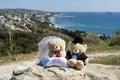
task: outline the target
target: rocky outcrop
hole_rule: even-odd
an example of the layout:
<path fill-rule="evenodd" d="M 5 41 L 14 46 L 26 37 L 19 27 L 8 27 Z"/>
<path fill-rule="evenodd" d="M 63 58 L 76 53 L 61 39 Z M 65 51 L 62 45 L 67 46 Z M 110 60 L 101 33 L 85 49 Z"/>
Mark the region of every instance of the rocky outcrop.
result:
<path fill-rule="evenodd" d="M 120 80 L 120 74 L 119 76 L 120 72 L 120 66 L 109 65 L 95 64 L 89 64 L 84 68 L 83 72 L 84 71 L 87 76 L 88 76 L 90 80 Z"/>
<path fill-rule="evenodd" d="M 120 75 L 119 77 L 120 71 L 120 66 L 105 65 L 99 64 L 89 64 L 82 69 L 83 70 L 78 70 L 70 68 L 58 67 L 54 67 L 44 68 L 41 66 L 37 66 L 37 65 L 30 67 L 20 66 L 16 67 L 13 71 L 13 75 L 11 79 L 12 80 L 120 80 Z"/>
<path fill-rule="evenodd" d="M 77 70 L 70 68 L 56 67 L 44 68 L 40 66 L 35 65 L 35 66 L 27 68 L 21 66 L 21 67 L 19 66 L 15 68 L 13 72 L 13 76 L 11 80 L 85 80 L 85 77 L 87 80 L 87 77 L 83 74 L 85 73 L 83 73 L 79 70 Z"/>

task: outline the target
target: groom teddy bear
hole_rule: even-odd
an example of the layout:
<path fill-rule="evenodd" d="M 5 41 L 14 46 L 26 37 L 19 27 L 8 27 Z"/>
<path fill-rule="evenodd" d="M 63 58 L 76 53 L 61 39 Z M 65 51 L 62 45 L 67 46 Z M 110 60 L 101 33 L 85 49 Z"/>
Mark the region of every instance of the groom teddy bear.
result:
<path fill-rule="evenodd" d="M 87 47 L 87 46 L 85 43 L 84 45 L 83 38 L 79 37 L 76 37 L 75 36 L 74 41 L 70 41 L 68 44 L 67 49 L 67 53 L 66 57 L 68 61 L 68 63 L 67 61 L 68 66 L 73 68 L 80 69 L 81 70 L 89 61 L 89 60 L 85 53 L 86 53 Z"/>

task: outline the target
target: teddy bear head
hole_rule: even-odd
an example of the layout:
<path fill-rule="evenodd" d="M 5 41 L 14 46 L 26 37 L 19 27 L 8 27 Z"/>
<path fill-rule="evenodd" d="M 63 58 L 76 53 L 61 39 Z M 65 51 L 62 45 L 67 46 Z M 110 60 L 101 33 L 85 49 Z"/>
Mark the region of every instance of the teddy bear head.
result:
<path fill-rule="evenodd" d="M 70 42 L 68 44 L 68 50 L 73 53 L 76 54 L 80 54 L 85 53 L 87 49 L 87 45 L 85 44 L 81 44 L 77 43 L 77 44 Z"/>
<path fill-rule="evenodd" d="M 65 41 L 61 39 L 56 39 L 54 40 L 49 42 L 48 44 L 48 48 L 50 53 L 49 54 L 50 57 L 54 56 L 57 57 L 65 57 L 66 56 L 65 47 Z"/>
<path fill-rule="evenodd" d="M 67 51 L 70 51 L 72 54 L 79 55 L 86 52 L 87 48 L 87 45 L 83 43 L 83 39 L 81 38 L 75 38 L 74 41 L 70 41 L 68 44 Z"/>

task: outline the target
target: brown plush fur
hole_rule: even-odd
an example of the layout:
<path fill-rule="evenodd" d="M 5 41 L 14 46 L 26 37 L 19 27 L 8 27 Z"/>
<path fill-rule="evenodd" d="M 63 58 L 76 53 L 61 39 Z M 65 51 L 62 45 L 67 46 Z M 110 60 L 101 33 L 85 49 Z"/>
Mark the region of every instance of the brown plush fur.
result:
<path fill-rule="evenodd" d="M 85 53 L 87 49 L 87 45 L 85 43 L 84 45 L 82 44 L 77 43 L 77 44 L 70 42 L 69 42 L 67 47 L 67 51 L 74 52 L 72 51 L 76 48 L 80 50 L 79 51 L 82 53 Z"/>
<path fill-rule="evenodd" d="M 82 69 L 84 66 L 85 65 L 87 64 L 89 60 L 85 54 L 85 53 L 87 49 L 87 45 L 86 44 L 82 44 L 78 43 L 69 42 L 67 47 L 67 51 L 69 51 L 69 53 L 67 53 L 68 62 L 68 66 L 74 68 L 74 67 L 78 69 Z M 74 54 L 72 53 L 76 54 L 76 56 L 77 54 L 77 59 L 73 59 L 72 57 L 68 56 Z M 85 60 L 83 60 L 79 58 L 80 56 L 79 57 L 78 55 L 82 55 L 85 56 Z M 78 49 L 79 51 L 79 53 L 75 53 L 74 52 L 74 49 Z"/>
<path fill-rule="evenodd" d="M 50 57 L 55 56 L 54 53 L 55 49 L 54 51 L 54 46 L 59 46 L 60 48 L 60 57 L 65 57 L 66 56 L 65 45 L 65 41 L 61 40 L 55 40 L 53 41 L 48 43 L 48 47 L 50 54 L 49 55 Z"/>

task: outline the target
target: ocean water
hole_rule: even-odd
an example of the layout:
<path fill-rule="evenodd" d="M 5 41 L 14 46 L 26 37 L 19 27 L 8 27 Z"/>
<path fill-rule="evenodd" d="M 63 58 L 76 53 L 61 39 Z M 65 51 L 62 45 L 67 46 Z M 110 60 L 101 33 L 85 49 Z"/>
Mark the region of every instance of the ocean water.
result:
<path fill-rule="evenodd" d="M 55 16 L 53 20 L 54 24 L 59 27 L 62 28 L 69 30 L 76 31 L 74 30 L 79 30 L 86 31 L 88 33 L 105 34 L 111 36 L 115 35 L 115 33 L 119 28 L 120 30 L 120 13 L 115 12 L 117 13 L 103 12 L 63 12 Z"/>

